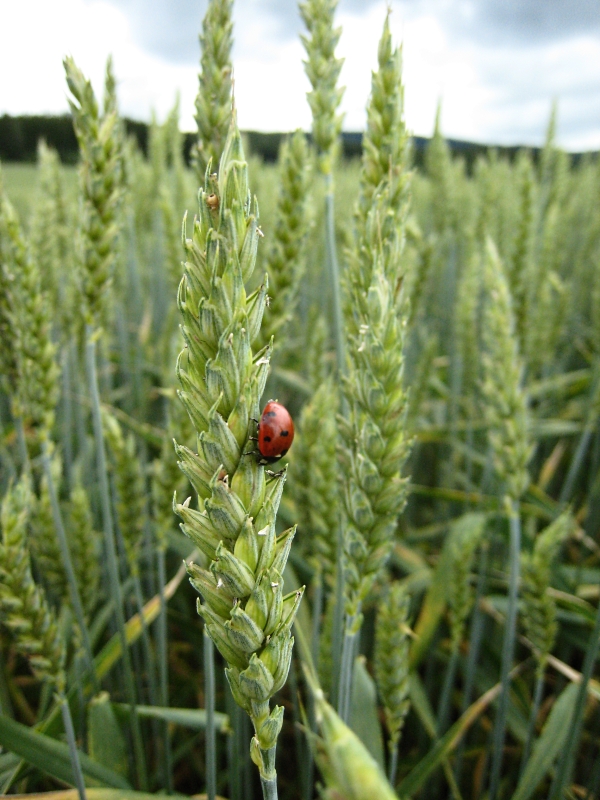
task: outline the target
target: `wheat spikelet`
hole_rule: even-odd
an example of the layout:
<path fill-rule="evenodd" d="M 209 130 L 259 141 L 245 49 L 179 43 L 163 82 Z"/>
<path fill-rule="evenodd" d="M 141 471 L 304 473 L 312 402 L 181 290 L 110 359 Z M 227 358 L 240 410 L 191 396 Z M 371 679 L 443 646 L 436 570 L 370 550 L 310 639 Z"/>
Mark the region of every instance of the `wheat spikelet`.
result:
<path fill-rule="evenodd" d="M 384 708 L 386 724 L 390 738 L 389 743 L 390 753 L 396 749 L 401 736 L 404 721 L 410 707 L 409 690 L 409 651 L 408 618 L 410 606 L 410 597 L 404 587 L 397 582 L 389 585 L 378 607 L 376 631 L 376 643 L 374 659 L 378 692 Z"/>
<path fill-rule="evenodd" d="M 80 177 L 80 190 L 82 195 L 80 277 L 86 323 L 96 330 L 100 329 L 104 323 L 108 308 L 107 298 L 112 281 L 115 258 L 115 244 L 119 228 L 118 212 L 122 191 L 123 161 L 118 130 L 118 118 L 115 102 L 110 93 L 111 79 L 107 80 L 108 88 L 104 113 L 100 112 L 90 81 L 86 79 L 71 57 L 67 57 L 64 62 L 67 81 L 72 97 L 69 101 L 81 154 Z"/>
<path fill-rule="evenodd" d="M 269 347 L 254 354 L 251 346 L 257 339 L 266 301 L 266 283 L 247 296 L 245 286 L 254 271 L 259 234 L 257 201 L 252 202 L 241 139 L 234 118 L 216 179 L 209 178 L 199 197 L 199 213 L 194 222 L 192 239 L 185 238 L 186 263 L 178 297 L 185 347 L 178 360 L 179 393 L 198 434 L 198 453 L 176 444 L 180 466 L 198 494 L 199 510 L 191 509 L 189 501 L 175 506 L 185 532 L 210 560 L 209 570 L 190 564 L 190 580 L 205 600 L 197 605 L 208 633 L 228 664 L 226 674 L 235 700 L 251 717 L 255 732 L 250 752 L 264 782 L 275 781 L 274 752 L 283 717 L 283 707 L 270 710 L 268 701 L 287 679 L 293 644 L 291 628 L 303 590 L 284 596 L 282 575 L 296 528 L 291 528 L 276 538 L 275 520 L 286 474 L 268 475 L 254 456 L 244 454 L 252 449 L 249 439 L 254 431 L 269 365 Z"/>
<path fill-rule="evenodd" d="M 199 89 L 196 101 L 196 120 L 198 131 L 198 138 L 196 148 L 192 155 L 197 176 L 197 183 L 203 184 L 207 167 L 210 161 L 213 172 L 218 165 L 228 133 L 232 106 L 232 72 L 231 57 L 233 24 L 231 19 L 233 0 L 209 0 L 200 35 L 201 53 L 201 71 L 199 75 Z"/>
<path fill-rule="evenodd" d="M 335 391 L 331 381 L 327 381 L 318 388 L 310 402 L 303 408 L 298 427 L 298 433 L 294 445 L 294 458 L 290 470 L 290 480 L 299 521 L 300 538 L 305 556 L 319 577 L 323 576 L 330 585 L 333 580 L 336 564 L 337 534 L 339 526 L 338 475 L 336 459 L 337 436 Z"/>
<path fill-rule="evenodd" d="M 548 657 L 553 648 L 557 632 L 556 613 L 556 602 L 548 593 L 550 582 L 552 565 L 562 545 L 574 528 L 574 521 L 569 511 L 565 511 L 550 525 L 536 536 L 532 553 L 522 554 L 522 600 L 523 606 L 522 621 L 527 636 L 534 646 L 534 651 L 538 664 L 538 675 L 543 673 Z"/>
<path fill-rule="evenodd" d="M 0 546 L 0 612 L 3 623 L 14 635 L 17 647 L 27 658 L 38 679 L 46 679 L 52 682 L 60 695 L 64 690 L 65 679 L 64 670 L 65 651 L 58 627 L 42 590 L 35 583 L 31 574 L 30 559 L 26 541 L 26 525 L 31 493 L 27 479 L 22 479 L 17 485 L 9 490 L 3 501 L 0 516 L 2 528 L 2 542 Z"/>
<path fill-rule="evenodd" d="M 307 97 L 312 112 L 313 126 L 313 140 L 316 147 L 322 172 L 328 175 L 332 171 L 336 147 L 341 129 L 343 116 L 336 113 L 341 101 L 344 91 L 336 86 L 344 59 L 335 59 L 335 51 L 342 29 L 333 27 L 334 16 L 338 0 L 308 0 L 299 6 L 300 13 L 309 33 L 301 36 L 309 59 L 303 63 L 312 88 Z"/>
<path fill-rule="evenodd" d="M 298 131 L 283 143 L 280 154 L 281 172 L 281 183 L 274 226 L 265 266 L 268 273 L 270 301 L 266 310 L 260 336 L 260 346 L 266 346 L 274 335 L 280 334 L 293 315 L 296 307 L 298 288 L 304 267 L 303 259 L 309 223 L 309 156 L 305 137 L 302 131 Z"/>

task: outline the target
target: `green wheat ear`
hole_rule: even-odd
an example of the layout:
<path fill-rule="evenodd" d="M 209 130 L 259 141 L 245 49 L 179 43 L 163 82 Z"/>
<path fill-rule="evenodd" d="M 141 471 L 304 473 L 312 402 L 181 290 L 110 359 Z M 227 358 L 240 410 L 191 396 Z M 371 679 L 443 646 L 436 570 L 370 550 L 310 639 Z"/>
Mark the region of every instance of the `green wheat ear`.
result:
<path fill-rule="evenodd" d="M 383 596 L 378 608 L 376 631 L 376 642 L 374 658 L 378 692 L 384 708 L 386 724 L 390 738 L 389 747 L 392 759 L 397 748 L 406 716 L 410 707 L 409 690 L 409 635 L 408 622 L 410 606 L 410 596 L 402 585 L 396 582 L 390 585 Z"/>
<path fill-rule="evenodd" d="M 77 477 L 69 498 L 69 540 L 77 582 L 81 595 L 83 609 L 87 619 L 89 619 L 99 598 L 101 571 L 101 563 L 99 559 L 100 549 L 100 534 L 94 529 L 92 513 L 88 493 Z"/>
<path fill-rule="evenodd" d="M 0 521 L 2 529 L 2 540 L 0 546 L 0 618 L 6 627 L 13 633 L 18 650 L 27 658 L 36 676 L 40 679 L 51 681 L 60 695 L 64 692 L 65 682 L 64 664 L 65 658 L 65 648 L 57 623 L 49 607 L 42 589 L 36 585 L 32 577 L 29 552 L 26 541 L 26 525 L 32 498 L 28 480 L 24 478 L 15 486 L 10 488 L 3 501 L 0 514 Z"/>
<path fill-rule="evenodd" d="M 270 699 L 285 683 L 290 665 L 293 642 L 291 629 L 303 590 L 284 595 L 282 577 L 295 531 L 293 527 L 276 537 L 275 522 L 286 473 L 268 474 L 256 458 L 245 454 L 253 448 L 248 438 L 254 434 L 269 366 L 270 346 L 253 353 L 253 344 L 258 338 L 266 300 L 266 282 L 249 295 L 245 289 L 254 271 L 259 235 L 257 202 L 252 200 L 248 185 L 248 172 L 239 131 L 233 118 L 216 178 L 207 175 L 205 187 L 199 191 L 199 211 L 193 225 L 192 238 L 184 238 L 186 261 L 178 296 L 185 347 L 178 358 L 177 369 L 181 398 L 198 435 L 197 453 L 176 443 L 180 466 L 198 495 L 198 509 L 191 508 L 190 499 L 174 506 L 185 532 L 208 558 L 209 569 L 189 564 L 190 581 L 204 599 L 197 607 L 205 622 L 207 632 L 228 664 L 226 674 L 235 700 L 251 717 L 255 732 L 250 751 L 263 780 L 273 786 L 275 745 L 283 720 L 283 707 L 268 708 Z"/>
<path fill-rule="evenodd" d="M 64 62 L 67 81 L 72 97 L 69 102 L 73 118 L 73 124 L 81 152 L 80 175 L 80 188 L 82 197 L 81 224 L 80 285 L 86 322 L 94 331 L 99 332 L 105 323 L 108 306 L 107 298 L 112 281 L 115 258 L 115 244 L 118 231 L 118 211 L 122 194 L 123 160 L 116 102 L 113 96 L 114 81 L 109 67 L 107 74 L 107 89 L 104 113 L 100 112 L 90 81 L 86 79 L 71 57 L 67 57 Z"/>
<path fill-rule="evenodd" d="M 57 151 L 40 141 L 38 149 L 39 187 L 32 227 L 31 239 L 33 258 L 39 269 L 43 289 L 51 300 L 52 313 L 54 329 L 58 331 L 60 336 L 65 336 L 72 324 L 70 311 L 73 304 L 73 281 L 74 251 L 70 227 L 72 220 L 65 190 L 65 178 Z"/>
<path fill-rule="evenodd" d="M 103 428 L 110 453 L 116 492 L 116 515 L 124 542 L 128 565 L 132 575 L 139 576 L 139 565 L 140 553 L 146 519 L 145 480 L 133 433 L 125 436 L 119 423 L 114 416 L 105 410 L 103 414 Z"/>
<path fill-rule="evenodd" d="M 485 400 L 484 414 L 488 427 L 488 437 L 493 455 L 496 474 L 504 489 L 511 499 L 519 500 L 530 482 L 527 466 L 533 451 L 530 434 L 527 396 L 522 386 L 522 362 L 519 354 L 510 291 L 503 267 L 494 244 L 489 238 L 486 244 L 483 271 L 483 281 L 486 297 L 484 304 L 482 337 L 484 347 L 482 392 Z"/>
<path fill-rule="evenodd" d="M 313 124 L 313 139 L 319 158 L 320 168 L 325 175 L 332 172 L 343 116 L 336 113 L 344 93 L 344 88 L 338 88 L 337 83 L 344 60 L 335 58 L 335 50 L 341 34 L 341 28 L 333 28 L 337 0 L 308 0 L 298 6 L 309 35 L 301 36 L 309 59 L 303 63 L 312 88 L 307 97 L 312 112 Z"/>
<path fill-rule="evenodd" d="M 387 179 L 390 169 L 394 170 L 396 179 L 394 185 L 395 196 L 391 200 L 392 205 L 407 205 L 410 174 L 407 169 L 408 151 L 408 138 L 403 119 L 404 109 L 404 89 L 402 81 L 402 62 L 400 49 L 393 49 L 388 10 L 378 48 L 378 70 L 373 74 L 371 93 L 367 113 L 367 127 L 363 140 L 362 164 L 359 195 L 355 213 L 358 234 L 364 231 L 375 194 L 382 181 Z"/>
<path fill-rule="evenodd" d="M 338 475 L 336 453 L 338 438 L 336 419 L 338 403 L 333 383 L 329 378 L 321 385 L 310 402 L 304 406 L 299 422 L 297 435 L 294 444 L 294 458 L 290 466 L 290 481 L 299 520 L 298 525 L 304 555 L 319 578 L 323 577 L 329 589 L 333 584 L 336 565 L 337 535 L 339 519 Z"/>
<path fill-rule="evenodd" d="M 281 181 L 275 221 L 265 265 L 268 274 L 270 301 L 266 310 L 260 336 L 260 345 L 265 346 L 271 341 L 271 337 L 282 333 L 286 325 L 294 315 L 298 297 L 298 290 L 304 267 L 304 254 L 309 226 L 309 211 L 310 195 L 309 190 L 310 168 L 309 152 L 304 132 L 297 131 L 283 143 L 280 154 L 281 172 Z"/>
<path fill-rule="evenodd" d="M 200 35 L 201 54 L 201 71 L 199 77 L 199 88 L 196 100 L 196 120 L 198 132 L 197 144 L 192 156 L 199 184 L 203 184 L 207 167 L 210 162 L 215 171 L 225 145 L 229 129 L 233 96 L 232 89 L 232 67 L 231 58 L 233 25 L 232 20 L 232 12 L 233 0 L 209 0 Z"/>
<path fill-rule="evenodd" d="M 30 425 L 41 442 L 47 439 L 53 426 L 56 401 L 58 396 L 58 368 L 55 361 L 55 348 L 50 335 L 50 307 L 41 288 L 40 273 L 25 239 L 15 211 L 4 193 L 0 183 L 0 331 L 6 335 L 0 346 L 4 382 L 10 390 L 12 414 Z"/>
<path fill-rule="evenodd" d="M 343 443 L 342 466 L 347 479 L 343 494 L 348 527 L 345 543 L 346 597 L 347 615 L 360 625 L 360 605 L 389 556 L 398 515 L 404 506 L 406 495 L 406 480 L 401 477 L 401 471 L 411 449 L 406 428 L 407 398 L 403 389 L 405 309 L 402 287 L 405 271 L 402 257 L 408 203 L 407 138 L 403 117 L 398 53 L 391 50 L 387 20 L 379 50 L 380 72 L 373 75 L 373 89 L 367 112 L 366 153 L 364 159 L 360 199 L 355 214 L 355 234 L 353 246 L 349 252 L 345 283 L 345 312 L 347 371 L 343 386 L 348 412 L 339 422 Z M 386 145 L 388 156 L 388 170 L 384 173 L 379 162 L 373 161 L 372 152 L 379 142 Z M 391 125 L 382 131 L 378 110 L 383 104 L 388 110 Z M 383 178 L 374 190 L 372 183 L 380 173 Z"/>
<path fill-rule="evenodd" d="M 570 512 L 566 511 L 536 537 L 534 544 L 533 551 L 522 555 L 522 592 L 523 612 L 522 619 L 526 634 L 533 645 L 538 665 L 538 674 L 543 673 L 548 657 L 553 648 L 557 632 L 556 613 L 556 601 L 547 593 L 550 586 L 552 565 L 562 545 L 575 528 L 575 522 Z"/>
<path fill-rule="evenodd" d="M 457 650 L 463 635 L 466 622 L 473 606 L 475 595 L 470 580 L 475 555 L 485 531 L 486 515 L 479 513 L 470 513 L 462 516 L 453 522 L 452 545 L 450 555 L 450 570 L 451 578 L 449 582 L 450 589 L 448 599 L 452 648 Z"/>
<path fill-rule="evenodd" d="M 29 547 L 43 584 L 53 602 L 60 604 L 63 598 L 68 597 L 67 580 L 64 566 L 62 560 L 59 543 L 56 536 L 47 475 L 42 475 L 37 498 L 33 492 L 31 496 L 32 501 L 28 519 L 30 532 Z M 61 458 L 55 453 L 51 461 L 51 469 L 52 477 L 55 487 L 60 491 L 62 468 Z"/>

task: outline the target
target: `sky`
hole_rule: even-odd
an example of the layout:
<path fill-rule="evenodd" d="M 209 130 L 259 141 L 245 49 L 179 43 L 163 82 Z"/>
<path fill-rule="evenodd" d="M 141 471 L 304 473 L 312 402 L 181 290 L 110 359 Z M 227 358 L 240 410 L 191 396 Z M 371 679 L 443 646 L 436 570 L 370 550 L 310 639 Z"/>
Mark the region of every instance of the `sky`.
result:
<path fill-rule="evenodd" d="M 342 103 L 345 130 L 363 130 L 372 70 L 376 67 L 377 47 L 388 5 L 392 8 L 391 25 L 395 43 L 402 44 L 406 124 L 414 135 L 431 136 L 437 104 L 441 103 L 442 131 L 448 137 L 492 144 L 537 146 L 543 142 L 552 103 L 558 102 L 558 145 L 574 152 L 600 149 L 600 0 L 389 0 L 340 0 L 335 17 L 343 32 L 335 55 L 345 59 L 339 83 L 347 88 Z M 69 109 L 61 59 L 69 53 L 100 92 L 106 58 L 112 53 L 122 114 L 148 122 L 153 112 L 162 120 L 180 94 L 181 128 L 192 131 L 199 59 L 198 35 L 208 0 L 0 0 L 0 114 L 64 113 Z M 304 28 L 294 0 L 236 0 L 234 7 L 234 71 L 239 124 L 242 129 L 267 131 L 310 130 L 311 118 L 305 95 L 310 88 L 303 67 L 304 50 L 299 37 Z"/>

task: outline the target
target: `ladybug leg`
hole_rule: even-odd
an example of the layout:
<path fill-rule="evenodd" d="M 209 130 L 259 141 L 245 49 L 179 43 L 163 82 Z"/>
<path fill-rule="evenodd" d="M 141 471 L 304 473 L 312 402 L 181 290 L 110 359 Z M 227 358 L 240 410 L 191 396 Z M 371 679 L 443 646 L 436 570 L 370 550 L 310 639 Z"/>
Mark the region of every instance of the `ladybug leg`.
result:
<path fill-rule="evenodd" d="M 271 470 L 267 470 L 265 471 L 267 476 L 274 479 L 274 478 L 278 478 L 282 476 L 285 472 L 285 468 L 275 472 Z"/>

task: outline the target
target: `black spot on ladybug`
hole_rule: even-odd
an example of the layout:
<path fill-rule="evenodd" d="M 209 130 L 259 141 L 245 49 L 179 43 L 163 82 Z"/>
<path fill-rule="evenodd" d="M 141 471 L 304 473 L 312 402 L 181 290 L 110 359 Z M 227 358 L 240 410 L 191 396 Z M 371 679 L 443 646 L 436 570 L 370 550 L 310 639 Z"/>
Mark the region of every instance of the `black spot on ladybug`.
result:
<path fill-rule="evenodd" d="M 269 417 L 274 417 L 276 416 L 276 412 L 274 411 L 268 411 L 262 416 Z"/>
<path fill-rule="evenodd" d="M 265 436 L 263 437 L 265 442 L 269 442 L 271 441 L 271 437 L 267 436 Z"/>
<path fill-rule="evenodd" d="M 289 431 L 285 430 L 286 431 L 281 431 L 279 435 L 282 437 L 287 437 L 289 435 Z"/>

